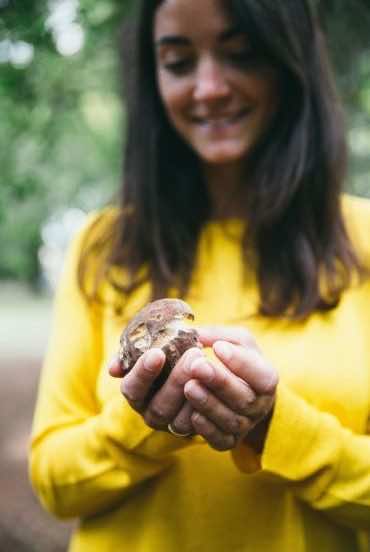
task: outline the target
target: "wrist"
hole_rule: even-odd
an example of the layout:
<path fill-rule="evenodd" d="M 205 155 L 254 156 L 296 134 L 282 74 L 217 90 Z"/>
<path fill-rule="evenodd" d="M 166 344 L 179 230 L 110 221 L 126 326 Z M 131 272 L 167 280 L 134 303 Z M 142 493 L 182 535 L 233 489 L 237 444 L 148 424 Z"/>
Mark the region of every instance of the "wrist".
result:
<path fill-rule="evenodd" d="M 269 413 L 249 432 L 245 438 L 246 443 L 253 448 L 256 453 L 260 454 L 262 453 L 273 413 L 273 409 L 271 409 Z"/>

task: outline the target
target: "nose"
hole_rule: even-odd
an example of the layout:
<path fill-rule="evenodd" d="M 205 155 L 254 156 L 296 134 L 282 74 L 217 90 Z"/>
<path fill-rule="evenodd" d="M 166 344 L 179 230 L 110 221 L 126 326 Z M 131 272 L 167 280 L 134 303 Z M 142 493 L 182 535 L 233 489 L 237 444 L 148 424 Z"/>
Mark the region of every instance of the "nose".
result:
<path fill-rule="evenodd" d="M 194 90 L 194 99 L 200 101 L 221 99 L 229 95 L 230 91 L 230 88 L 226 77 L 225 70 L 220 63 L 216 60 L 209 58 L 199 61 L 196 77 L 196 80 Z"/>

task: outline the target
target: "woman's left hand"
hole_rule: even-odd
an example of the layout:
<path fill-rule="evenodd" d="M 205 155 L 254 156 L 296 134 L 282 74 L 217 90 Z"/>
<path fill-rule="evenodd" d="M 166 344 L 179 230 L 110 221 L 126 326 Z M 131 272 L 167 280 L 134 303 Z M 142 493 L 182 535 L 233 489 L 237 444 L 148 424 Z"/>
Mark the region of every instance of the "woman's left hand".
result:
<path fill-rule="evenodd" d="M 192 408 L 191 423 L 195 432 L 200 435 L 216 450 L 228 450 L 233 448 L 243 439 L 251 438 L 251 444 L 260 446 L 266 435 L 275 399 L 278 376 L 276 371 L 263 356 L 251 334 L 245 328 L 235 327 L 214 326 L 210 327 L 197 328 L 202 344 L 207 347 L 212 346 L 218 360 L 212 362 L 206 358 L 198 358 L 193 361 L 190 369 L 191 379 L 185 384 L 184 393 Z M 183 432 L 181 413 L 179 419 L 174 419 L 171 425 L 179 432 Z"/>

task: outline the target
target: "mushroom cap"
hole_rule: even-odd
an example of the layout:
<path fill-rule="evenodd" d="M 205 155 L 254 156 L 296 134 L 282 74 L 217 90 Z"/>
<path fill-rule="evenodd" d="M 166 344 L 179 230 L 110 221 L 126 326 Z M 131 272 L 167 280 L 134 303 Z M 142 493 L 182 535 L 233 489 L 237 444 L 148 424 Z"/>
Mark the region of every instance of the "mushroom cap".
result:
<path fill-rule="evenodd" d="M 157 382 L 157 388 L 163 383 L 176 363 L 185 351 L 192 347 L 200 346 L 197 331 L 186 325 L 186 322 L 194 320 L 194 315 L 189 305 L 181 299 L 165 298 L 149 303 L 134 316 L 121 335 L 119 357 L 122 362 L 125 373 L 130 371 L 140 356 L 149 349 L 155 347 L 161 348 L 166 356 L 166 361 Z"/>

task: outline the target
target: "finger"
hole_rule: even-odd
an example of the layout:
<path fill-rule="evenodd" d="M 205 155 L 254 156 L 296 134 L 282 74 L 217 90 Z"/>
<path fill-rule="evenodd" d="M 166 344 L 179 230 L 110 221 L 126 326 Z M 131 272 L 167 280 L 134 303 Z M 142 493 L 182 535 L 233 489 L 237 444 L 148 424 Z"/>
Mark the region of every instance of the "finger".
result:
<path fill-rule="evenodd" d="M 194 429 L 192 425 L 191 418 L 193 411 L 193 407 L 187 400 L 183 405 L 180 411 L 175 418 L 171 424 L 171 426 L 176 432 L 181 434 L 194 433 Z"/>
<path fill-rule="evenodd" d="M 256 400 L 256 394 L 246 382 L 229 370 L 219 362 L 212 362 L 205 358 L 203 359 L 195 359 L 191 366 L 191 378 L 199 381 L 203 386 L 207 388 L 222 402 L 232 410 L 238 414 L 243 415 L 248 415 Z"/>
<path fill-rule="evenodd" d="M 278 376 L 276 371 L 266 360 L 259 351 L 253 348 L 247 348 L 224 341 L 216 341 L 213 346 L 214 352 L 224 365 L 236 375 L 246 382 L 259 394 L 274 394 L 278 381 Z"/>
<path fill-rule="evenodd" d="M 121 385 L 121 392 L 130 404 L 135 410 L 142 411 L 145 406 L 148 399 L 149 393 L 154 382 L 160 373 L 165 361 L 165 355 L 161 349 L 154 348 L 149 350 L 141 356 L 127 375 L 123 379 Z"/>
<path fill-rule="evenodd" d="M 185 384 L 184 392 L 186 397 L 194 410 L 201 414 L 210 421 L 225 434 L 231 434 L 238 438 L 245 435 L 251 430 L 255 423 L 247 417 L 240 415 L 223 403 L 205 387 L 204 387 L 196 380 L 191 380 Z"/>
<path fill-rule="evenodd" d="M 123 377 L 124 373 L 122 361 L 120 360 L 118 355 L 114 355 L 110 360 L 108 364 L 108 371 L 111 376 L 116 378 L 120 378 Z"/>
<path fill-rule="evenodd" d="M 275 398 L 272 394 L 262 395 L 258 396 L 255 402 L 251 407 L 249 411 L 248 416 L 252 421 L 259 422 L 264 418 L 271 413 L 273 407 L 275 402 Z"/>
<path fill-rule="evenodd" d="M 216 450 L 220 451 L 224 451 L 229 450 L 235 447 L 236 443 L 236 439 L 233 435 L 229 435 L 224 433 L 219 429 L 213 423 L 198 412 L 193 412 L 191 419 L 193 427 L 196 433 L 200 435 L 208 442 L 210 446 Z"/>
<path fill-rule="evenodd" d="M 145 415 L 145 420 L 150 427 L 163 428 L 167 427 L 168 423 L 171 423 L 180 410 L 183 405 L 185 400 L 184 391 L 184 385 L 190 377 L 190 368 L 193 361 L 197 358 L 204 355 L 200 349 L 195 347 L 188 350 L 183 354 L 173 369 L 165 382 L 155 395 L 148 405 Z"/>
<path fill-rule="evenodd" d="M 206 347 L 211 347 L 217 341 L 221 340 L 228 341 L 237 345 L 244 345 L 242 346 L 257 348 L 257 344 L 252 334 L 244 327 L 232 326 L 202 326 L 200 327 L 196 327 L 199 337 L 200 342 Z"/>

